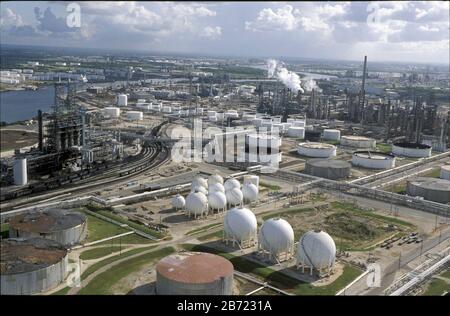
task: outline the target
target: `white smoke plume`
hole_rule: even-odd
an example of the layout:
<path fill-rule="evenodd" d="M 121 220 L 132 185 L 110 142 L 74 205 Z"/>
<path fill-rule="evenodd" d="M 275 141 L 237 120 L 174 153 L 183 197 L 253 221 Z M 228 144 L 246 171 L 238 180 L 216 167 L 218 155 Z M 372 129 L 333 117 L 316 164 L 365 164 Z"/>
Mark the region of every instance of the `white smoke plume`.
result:
<path fill-rule="evenodd" d="M 277 79 L 279 80 L 292 91 L 296 94 L 299 90 L 301 93 L 305 93 L 301 86 L 301 81 L 299 76 L 295 73 L 288 70 L 284 67 L 279 64 L 276 60 L 270 59 L 267 61 L 268 73 L 268 77 L 271 78 L 276 75 Z"/>
<path fill-rule="evenodd" d="M 313 89 L 318 92 L 321 92 L 322 90 L 317 84 L 315 80 L 311 79 L 310 80 L 304 81 L 302 86 L 303 86 L 306 91 L 312 91 Z"/>

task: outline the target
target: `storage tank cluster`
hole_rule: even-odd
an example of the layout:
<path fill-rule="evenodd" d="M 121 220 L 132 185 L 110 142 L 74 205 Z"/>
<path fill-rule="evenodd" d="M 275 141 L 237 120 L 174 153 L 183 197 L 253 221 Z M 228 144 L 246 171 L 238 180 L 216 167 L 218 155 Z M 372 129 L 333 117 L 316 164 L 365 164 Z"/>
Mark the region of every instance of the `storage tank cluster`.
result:
<path fill-rule="evenodd" d="M 314 176 L 325 178 L 334 180 L 346 178 L 350 177 L 351 165 L 347 162 L 342 160 L 328 159 L 310 159 L 306 161 L 304 173 Z"/>
<path fill-rule="evenodd" d="M 68 265 L 68 254 L 66 248 L 61 244 L 53 240 L 37 237 L 31 238 L 10 238 L 2 240 L 0 244 L 0 250 L 1 254 L 0 259 L 0 274 L 1 284 L 0 291 L 1 295 L 31 295 L 47 291 L 53 289 L 65 280 L 69 272 Z"/>
<path fill-rule="evenodd" d="M 71 246 L 81 242 L 87 237 L 87 219 L 85 215 L 81 213 L 62 209 L 46 209 L 48 210 L 30 212 L 17 215 L 11 218 L 9 222 L 9 236 L 12 238 L 18 238 L 41 237 L 53 240 L 58 242 L 65 246 Z"/>
<path fill-rule="evenodd" d="M 361 167 L 369 169 L 390 169 L 395 167 L 396 159 L 394 155 L 389 154 L 380 152 L 362 151 L 355 151 L 352 155 L 352 163 L 354 166 Z"/>
<path fill-rule="evenodd" d="M 208 253 L 198 252 L 182 252 L 170 255 L 160 260 L 156 266 L 156 293 L 159 295 L 233 295 L 233 281 L 234 267 L 230 261 L 220 256 Z"/>
<path fill-rule="evenodd" d="M 340 139 L 340 144 L 343 146 L 357 148 L 375 148 L 376 146 L 376 141 L 375 139 L 362 136 L 355 136 L 349 135 L 351 136 L 342 136 Z"/>
<path fill-rule="evenodd" d="M 254 202 L 258 199 L 259 189 L 258 191 L 259 177 L 254 175 L 244 177 L 244 183 L 241 189 L 241 184 L 237 179 L 231 178 L 225 181 L 219 174 L 213 174 L 207 179 L 200 177 L 195 177 L 191 184 L 191 191 L 184 201 L 180 195 L 173 197 L 171 203 L 173 208 L 178 209 L 185 208 L 189 216 L 194 215 L 195 218 L 204 216 L 213 211 L 224 212 L 230 207 L 241 206 L 243 202 L 248 203 Z"/>
<path fill-rule="evenodd" d="M 328 158 L 336 156 L 336 146 L 330 144 L 315 142 L 303 142 L 305 143 L 300 143 L 298 149 L 298 154 L 302 155 L 303 156 L 315 158 Z"/>
<path fill-rule="evenodd" d="M 392 149 L 392 153 L 397 156 L 402 156 L 414 158 L 419 158 L 430 157 L 431 155 L 432 147 L 428 145 L 424 144 L 404 142 L 398 142 L 393 144 Z"/>
<path fill-rule="evenodd" d="M 441 167 L 440 172 L 440 177 L 441 179 L 450 180 L 450 165 L 445 165 Z"/>
<path fill-rule="evenodd" d="M 437 178 L 425 177 L 419 177 L 407 181 L 407 186 L 406 193 L 411 196 L 418 196 L 422 197 L 427 200 L 445 204 L 450 202 L 450 181 L 442 179 Z"/>

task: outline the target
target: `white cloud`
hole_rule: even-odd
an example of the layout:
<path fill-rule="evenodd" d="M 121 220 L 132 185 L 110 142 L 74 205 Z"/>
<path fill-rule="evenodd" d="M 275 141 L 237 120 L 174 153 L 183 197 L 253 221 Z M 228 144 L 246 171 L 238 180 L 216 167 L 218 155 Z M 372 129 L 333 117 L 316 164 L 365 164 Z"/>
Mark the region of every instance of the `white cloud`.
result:
<path fill-rule="evenodd" d="M 221 31 L 222 33 L 221 27 L 217 26 L 214 27 L 210 26 L 206 26 L 200 34 L 200 36 L 205 37 L 211 39 L 218 39 L 221 35 Z"/>
<path fill-rule="evenodd" d="M 5 8 L 0 10 L 0 26 L 5 27 L 17 27 L 22 26 L 25 24 L 24 23 L 21 16 L 9 8 Z"/>
<path fill-rule="evenodd" d="M 266 8 L 261 10 L 258 14 L 256 20 L 249 22 L 245 22 L 245 26 L 246 30 L 255 31 L 275 31 L 279 30 L 286 31 L 291 31 L 297 28 L 299 10 L 294 10 L 291 5 L 285 5 L 284 7 L 280 8 L 275 11 L 270 8 Z"/>

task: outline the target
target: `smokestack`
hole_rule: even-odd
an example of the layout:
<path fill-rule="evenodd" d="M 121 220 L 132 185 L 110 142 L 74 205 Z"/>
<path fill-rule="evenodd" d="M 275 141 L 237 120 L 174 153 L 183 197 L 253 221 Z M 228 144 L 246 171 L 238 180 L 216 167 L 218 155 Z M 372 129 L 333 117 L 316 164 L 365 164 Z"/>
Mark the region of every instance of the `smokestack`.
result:
<path fill-rule="evenodd" d="M 38 110 L 38 145 L 39 151 L 43 151 L 43 124 L 42 111 L 40 110 Z"/>
<path fill-rule="evenodd" d="M 363 124 L 364 114 L 365 96 L 365 81 L 367 70 L 367 56 L 364 56 L 363 74 L 362 79 L 362 83 L 361 90 L 360 95 L 361 93 L 360 100 L 359 109 L 361 112 L 361 125 Z"/>

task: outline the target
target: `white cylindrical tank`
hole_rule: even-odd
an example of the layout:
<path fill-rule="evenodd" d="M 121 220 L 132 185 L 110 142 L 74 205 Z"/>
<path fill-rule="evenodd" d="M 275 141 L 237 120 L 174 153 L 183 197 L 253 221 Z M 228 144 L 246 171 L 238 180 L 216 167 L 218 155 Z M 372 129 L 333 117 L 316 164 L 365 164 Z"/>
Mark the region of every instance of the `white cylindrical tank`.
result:
<path fill-rule="evenodd" d="M 403 156 L 415 158 L 420 158 L 429 157 L 431 156 L 432 148 L 431 146 L 423 144 L 410 143 L 406 142 L 397 142 L 399 143 L 394 143 L 392 146 L 392 153 L 397 156 Z"/>
<path fill-rule="evenodd" d="M 210 209 L 217 210 L 223 210 L 225 209 L 227 204 L 227 200 L 225 195 L 223 192 L 217 191 L 216 192 L 210 193 L 208 196 L 208 204 Z"/>
<path fill-rule="evenodd" d="M 257 187 L 253 184 L 251 183 L 248 183 L 244 184 L 242 189 L 243 197 L 244 201 L 248 202 L 252 202 L 257 200 L 259 191 Z"/>
<path fill-rule="evenodd" d="M 342 136 L 340 139 L 340 145 L 345 146 L 357 148 L 375 148 L 376 146 L 376 141 L 375 139 L 362 136 Z"/>
<path fill-rule="evenodd" d="M 217 174 L 212 174 L 214 175 L 210 175 L 208 179 L 208 185 L 215 184 L 213 183 L 218 183 L 223 184 L 224 182 L 223 177 Z"/>
<path fill-rule="evenodd" d="M 119 117 L 121 113 L 121 112 L 120 108 L 114 107 L 105 107 L 103 110 L 103 114 L 104 116 L 115 117 Z"/>
<path fill-rule="evenodd" d="M 332 129 L 325 129 L 323 132 L 323 139 L 326 140 L 332 140 L 336 141 L 340 140 L 340 130 Z"/>
<path fill-rule="evenodd" d="M 300 143 L 299 145 L 298 152 L 299 154 L 307 157 L 320 158 L 327 158 L 331 157 L 336 156 L 336 146 L 330 144 L 322 143 L 311 142 L 308 142 L 304 143 Z"/>
<path fill-rule="evenodd" d="M 217 122 L 218 118 L 215 116 L 208 116 L 208 120 L 212 122 Z"/>
<path fill-rule="evenodd" d="M 241 185 L 239 181 L 233 178 L 229 178 L 231 179 L 226 180 L 224 186 L 225 190 L 230 190 L 234 188 L 236 188 L 240 189 L 241 187 Z"/>
<path fill-rule="evenodd" d="M 27 176 L 27 159 L 25 158 L 18 158 L 20 159 L 15 159 L 13 165 L 13 170 L 14 184 L 17 185 L 22 185 L 20 186 L 26 185 L 28 181 Z"/>
<path fill-rule="evenodd" d="M 117 97 L 117 102 L 118 106 L 127 106 L 127 98 L 128 98 L 126 94 L 119 94 Z"/>
<path fill-rule="evenodd" d="M 292 137 L 294 137 L 304 139 L 305 135 L 305 131 L 304 127 L 295 126 L 291 126 L 287 131 L 287 136 Z"/>
<path fill-rule="evenodd" d="M 162 112 L 165 113 L 171 113 L 172 111 L 171 107 L 169 106 L 163 106 L 162 108 Z"/>
<path fill-rule="evenodd" d="M 259 187 L 259 176 L 255 175 L 244 175 L 244 179 L 243 183 L 245 184 L 250 183 L 254 184 L 258 189 Z"/>
<path fill-rule="evenodd" d="M 135 121 L 138 120 L 143 120 L 143 112 L 137 111 L 130 111 L 126 112 L 127 119 Z"/>
<path fill-rule="evenodd" d="M 196 114 L 201 115 L 203 115 L 204 109 L 202 108 L 197 108 L 196 110 Z"/>
<path fill-rule="evenodd" d="M 207 179 L 203 178 L 199 176 L 198 176 L 194 178 L 191 184 L 191 188 L 201 186 L 205 188 L 209 187 L 208 186 L 208 182 Z"/>
<path fill-rule="evenodd" d="M 441 167 L 440 172 L 440 177 L 441 179 L 450 180 L 450 165 L 445 165 Z"/>
<path fill-rule="evenodd" d="M 264 222 L 260 230 L 258 239 L 259 243 L 259 248 L 269 253 L 271 258 L 273 257 L 280 261 L 289 259 L 293 255 L 294 236 L 294 232 L 290 224 L 286 220 L 279 218 L 273 218 Z"/>
<path fill-rule="evenodd" d="M 217 111 L 216 116 L 218 120 L 223 120 L 225 118 L 225 114 L 222 112 L 218 112 Z"/>
<path fill-rule="evenodd" d="M 225 193 L 228 204 L 233 206 L 242 204 L 243 198 L 243 194 L 241 190 L 239 188 L 235 187 L 225 192 Z"/>
<path fill-rule="evenodd" d="M 380 152 L 360 151 L 355 151 L 352 156 L 352 163 L 354 166 L 358 166 L 370 169 L 390 169 L 395 167 L 396 157 L 393 155 Z"/>
<path fill-rule="evenodd" d="M 208 207 L 208 203 L 206 195 L 200 192 L 192 192 L 187 196 L 186 201 L 186 209 L 189 215 L 193 213 L 195 217 L 199 215 L 201 216 L 205 213 L 207 213 Z"/>
<path fill-rule="evenodd" d="M 319 271 L 331 269 L 335 262 L 336 250 L 335 242 L 330 235 L 323 231 L 318 230 L 316 231 L 309 231 L 302 236 L 297 247 L 297 266 L 301 266 L 304 268 L 309 268 L 311 274 L 314 269 Z"/>
<path fill-rule="evenodd" d="M 173 208 L 177 209 L 181 209 L 185 207 L 186 201 L 185 203 L 185 198 L 179 194 L 178 194 L 172 198 L 171 203 Z"/>
<path fill-rule="evenodd" d="M 252 120 L 252 124 L 257 127 L 260 127 L 262 125 L 262 121 L 264 121 L 260 118 L 256 118 Z"/>
<path fill-rule="evenodd" d="M 254 245 L 256 241 L 257 237 L 257 221 L 256 217 L 253 212 L 246 208 L 231 208 L 226 214 L 224 220 L 224 233 L 226 241 L 238 242 L 241 247 L 250 246 Z"/>
<path fill-rule="evenodd" d="M 293 126 L 301 127 L 305 127 L 306 125 L 306 124 L 305 120 L 295 120 L 292 122 L 288 122 L 291 123 L 293 124 Z"/>
<path fill-rule="evenodd" d="M 225 193 L 225 189 L 223 185 L 220 183 L 215 183 L 208 185 L 208 191 L 210 194 L 214 192 L 220 192 Z"/>
<path fill-rule="evenodd" d="M 208 110 L 207 112 L 207 116 L 210 117 L 210 116 L 215 117 L 217 116 L 217 112 L 212 110 Z"/>

